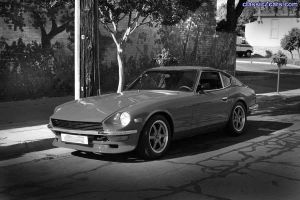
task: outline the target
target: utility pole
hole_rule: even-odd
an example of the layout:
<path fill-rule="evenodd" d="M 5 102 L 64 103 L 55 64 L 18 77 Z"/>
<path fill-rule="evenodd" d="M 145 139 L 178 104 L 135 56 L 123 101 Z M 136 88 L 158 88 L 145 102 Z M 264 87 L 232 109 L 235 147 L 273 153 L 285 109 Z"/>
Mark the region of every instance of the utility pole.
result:
<path fill-rule="evenodd" d="M 80 70 L 81 78 L 80 76 L 81 88 L 81 97 L 85 97 L 92 96 L 100 94 L 100 89 L 99 54 L 99 37 L 98 8 L 98 0 L 80 0 L 80 11 L 81 9 L 80 22 L 81 20 L 80 27 Z"/>

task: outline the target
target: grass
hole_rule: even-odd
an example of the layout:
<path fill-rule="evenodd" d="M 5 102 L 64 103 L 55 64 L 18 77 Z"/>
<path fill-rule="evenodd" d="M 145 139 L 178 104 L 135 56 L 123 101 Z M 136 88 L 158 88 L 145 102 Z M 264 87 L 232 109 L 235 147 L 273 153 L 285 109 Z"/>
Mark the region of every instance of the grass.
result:
<path fill-rule="evenodd" d="M 237 78 L 243 82 L 245 84 L 256 91 L 256 93 L 263 93 L 276 92 L 277 80 L 277 74 L 275 73 L 251 72 L 237 72 Z M 284 91 L 288 90 L 299 89 L 300 87 L 300 75 L 294 74 L 281 74 L 280 79 L 280 91 Z"/>
<path fill-rule="evenodd" d="M 247 58 L 243 57 L 241 58 L 237 57 L 237 60 L 245 61 L 260 62 L 266 62 L 271 63 L 271 58 L 261 57 L 255 57 Z M 290 64 L 300 66 L 300 59 L 296 58 L 294 59 L 288 59 L 287 65 L 288 64 Z"/>

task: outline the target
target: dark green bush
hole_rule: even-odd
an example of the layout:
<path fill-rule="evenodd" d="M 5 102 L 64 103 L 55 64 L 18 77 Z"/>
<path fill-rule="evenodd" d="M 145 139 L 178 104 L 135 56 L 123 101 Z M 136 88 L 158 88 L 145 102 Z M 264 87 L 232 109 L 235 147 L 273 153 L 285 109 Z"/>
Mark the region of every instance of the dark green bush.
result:
<path fill-rule="evenodd" d="M 57 59 L 58 56 L 61 50 L 56 48 L 47 49 L 43 49 L 40 44 L 34 41 L 26 45 L 21 38 L 9 45 L 5 43 L 0 55 L 1 56 L 0 63 L 0 78 L 1 82 L 0 91 L 0 101 L 27 99 L 49 96 L 55 96 L 68 95 L 72 94 L 73 88 L 73 55 L 63 55 L 64 59 Z"/>

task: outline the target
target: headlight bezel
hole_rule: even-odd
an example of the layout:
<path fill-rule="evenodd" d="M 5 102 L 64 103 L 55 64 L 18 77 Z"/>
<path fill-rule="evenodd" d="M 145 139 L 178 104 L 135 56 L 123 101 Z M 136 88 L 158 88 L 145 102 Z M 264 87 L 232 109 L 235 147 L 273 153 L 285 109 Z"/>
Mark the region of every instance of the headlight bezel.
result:
<path fill-rule="evenodd" d="M 126 111 L 122 112 L 118 112 L 113 115 L 107 120 L 105 120 L 104 124 L 106 121 L 107 125 L 111 124 L 112 126 L 117 127 L 123 128 L 129 125 L 131 121 L 132 118 L 129 112 Z"/>

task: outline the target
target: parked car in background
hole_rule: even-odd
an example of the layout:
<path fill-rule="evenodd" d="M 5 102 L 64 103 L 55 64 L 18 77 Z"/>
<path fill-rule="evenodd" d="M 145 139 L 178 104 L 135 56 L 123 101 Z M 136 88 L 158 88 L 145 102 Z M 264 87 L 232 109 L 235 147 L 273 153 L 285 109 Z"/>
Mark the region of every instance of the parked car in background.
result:
<path fill-rule="evenodd" d="M 57 107 L 50 119 L 49 127 L 56 136 L 53 144 L 56 146 L 97 153 L 120 153 L 136 150 L 143 157 L 147 159 L 156 159 L 165 154 L 170 145 L 172 140 L 194 135 L 225 127 L 228 133 L 235 136 L 241 135 L 244 131 L 247 123 L 247 115 L 253 110 L 257 108 L 255 92 L 234 77 L 220 70 L 204 67 L 175 66 L 177 67 L 161 67 L 149 69 L 143 73 L 134 81 L 123 92 L 85 98 L 66 103 Z"/>
<path fill-rule="evenodd" d="M 251 55 L 253 52 L 253 47 L 247 42 L 245 38 L 241 37 L 237 37 L 236 44 L 236 52 L 239 57 L 245 56 L 246 57 L 251 57 Z"/>

